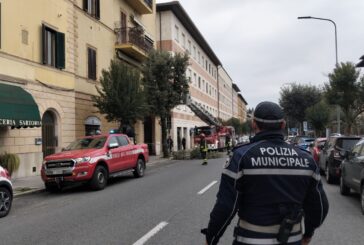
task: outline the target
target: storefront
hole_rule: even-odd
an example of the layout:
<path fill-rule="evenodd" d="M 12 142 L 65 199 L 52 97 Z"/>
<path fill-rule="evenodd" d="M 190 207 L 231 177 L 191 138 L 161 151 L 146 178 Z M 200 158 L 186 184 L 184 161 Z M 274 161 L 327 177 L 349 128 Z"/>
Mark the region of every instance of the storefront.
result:
<path fill-rule="evenodd" d="M 41 127 L 41 121 L 38 107 L 33 98 L 32 95 L 27 92 L 21 87 L 5 84 L 0 84 L 0 126 L 10 126 L 12 129 L 17 128 L 26 128 Z"/>

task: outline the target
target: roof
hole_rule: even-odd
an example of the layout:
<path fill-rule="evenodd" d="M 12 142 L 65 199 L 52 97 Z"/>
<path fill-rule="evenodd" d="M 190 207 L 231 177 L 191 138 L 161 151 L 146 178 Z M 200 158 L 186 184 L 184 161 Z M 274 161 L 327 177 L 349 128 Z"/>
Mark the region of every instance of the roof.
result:
<path fill-rule="evenodd" d="M 356 63 L 356 67 L 364 67 L 364 55 L 359 58 L 361 60 L 357 65 Z"/>
<path fill-rule="evenodd" d="M 248 105 L 248 104 L 244 98 L 241 93 L 238 93 L 238 97 L 246 104 L 244 105 Z"/>
<path fill-rule="evenodd" d="M 237 92 L 241 92 L 239 88 L 236 84 L 237 83 L 233 83 L 232 88 L 233 86 L 233 89 Z"/>
<path fill-rule="evenodd" d="M 173 13 L 179 20 L 187 30 L 193 37 L 202 49 L 216 66 L 221 65 L 220 61 L 213 51 L 196 26 L 182 6 L 179 2 L 180 1 L 173 1 L 169 2 L 163 3 L 158 3 L 156 6 L 157 12 L 170 11 L 174 12 Z"/>

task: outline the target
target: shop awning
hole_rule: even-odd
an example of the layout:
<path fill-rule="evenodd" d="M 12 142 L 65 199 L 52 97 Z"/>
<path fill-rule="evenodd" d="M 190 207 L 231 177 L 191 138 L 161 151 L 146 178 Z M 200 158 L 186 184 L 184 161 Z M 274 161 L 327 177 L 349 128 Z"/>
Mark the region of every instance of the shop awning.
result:
<path fill-rule="evenodd" d="M 0 83 L 0 126 L 10 126 L 14 128 L 27 127 L 37 127 L 41 126 L 41 120 L 38 107 L 31 94 L 30 94 L 20 87 Z"/>

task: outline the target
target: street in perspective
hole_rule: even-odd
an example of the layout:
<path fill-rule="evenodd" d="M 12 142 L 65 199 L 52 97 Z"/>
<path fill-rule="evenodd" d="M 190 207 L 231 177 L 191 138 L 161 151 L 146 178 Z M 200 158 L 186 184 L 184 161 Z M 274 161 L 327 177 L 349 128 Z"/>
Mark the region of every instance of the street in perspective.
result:
<path fill-rule="evenodd" d="M 83 186 L 65 190 L 60 193 L 50 193 L 45 191 L 21 196 L 14 199 L 12 211 L 6 218 L 0 220 L 1 229 L 0 233 L 2 244 L 160 244 L 204 244 L 204 238 L 200 233 L 201 229 L 205 227 L 212 207 L 215 201 L 220 179 L 221 171 L 225 162 L 225 158 L 210 160 L 207 168 L 202 168 L 199 160 L 171 160 L 153 164 L 147 167 L 146 174 L 142 179 L 135 179 L 129 175 L 125 175 L 112 180 L 106 189 L 100 192 L 94 192 Z M 364 238 L 361 228 L 364 224 L 360 209 L 359 196 L 351 193 L 347 198 L 342 198 L 336 186 L 325 184 L 325 189 L 328 196 L 331 208 L 326 221 L 315 235 L 312 244 L 361 244 Z M 225 233 L 219 244 L 231 244 L 233 237 L 233 225 Z M 237 223 L 236 218 L 232 223 Z"/>
<path fill-rule="evenodd" d="M 0 244 L 11 245 L 55 244 L 176 245 L 204 244 L 267 245 L 323 245 L 364 244 L 364 83 L 364 53 L 362 42 L 364 35 L 355 23 L 362 23 L 364 2 L 331 0 L 268 1 L 150 0 L 0 0 Z"/>

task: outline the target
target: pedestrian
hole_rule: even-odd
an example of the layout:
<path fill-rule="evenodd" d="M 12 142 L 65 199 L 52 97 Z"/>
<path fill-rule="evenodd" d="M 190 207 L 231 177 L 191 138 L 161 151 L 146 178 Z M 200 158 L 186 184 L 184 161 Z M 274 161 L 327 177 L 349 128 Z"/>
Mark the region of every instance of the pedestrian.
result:
<path fill-rule="evenodd" d="M 180 135 L 178 133 L 177 138 L 177 149 L 180 150 L 181 150 L 181 148 L 182 144 Z"/>
<path fill-rule="evenodd" d="M 201 157 L 203 160 L 202 165 L 206 165 L 208 164 L 207 157 L 208 148 L 205 136 L 202 132 L 200 135 L 200 149 Z"/>
<path fill-rule="evenodd" d="M 308 245 L 315 231 L 323 222 L 328 212 L 328 200 L 321 184 L 319 169 L 309 153 L 285 142 L 283 132 L 285 125 L 283 110 L 277 104 L 270 102 L 262 102 L 255 108 L 252 126 L 256 134 L 252 139 L 250 143 L 234 148 L 230 159 L 224 167 L 215 205 L 210 214 L 210 220 L 206 229 L 200 231 L 206 235 L 206 245 L 218 244 L 220 238 L 237 212 L 239 219 L 238 224 L 234 231 L 234 245 L 256 244 L 273 245 L 271 244 Z M 304 230 L 301 226 L 302 217 L 304 215 Z"/>
<path fill-rule="evenodd" d="M 231 144 L 230 140 L 231 142 L 230 135 L 227 134 L 225 138 L 225 146 L 227 150 L 227 154 L 231 153 L 230 152 L 230 148 Z"/>
<path fill-rule="evenodd" d="M 182 141 L 182 147 L 184 151 L 186 148 L 186 141 L 185 137 L 183 137 L 181 143 Z"/>
<path fill-rule="evenodd" d="M 173 146 L 173 141 L 170 135 L 169 136 L 167 139 L 167 143 L 169 151 L 170 152 L 172 152 Z"/>

